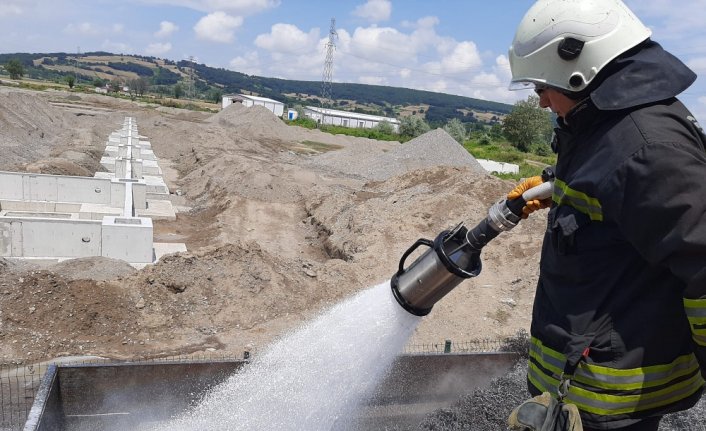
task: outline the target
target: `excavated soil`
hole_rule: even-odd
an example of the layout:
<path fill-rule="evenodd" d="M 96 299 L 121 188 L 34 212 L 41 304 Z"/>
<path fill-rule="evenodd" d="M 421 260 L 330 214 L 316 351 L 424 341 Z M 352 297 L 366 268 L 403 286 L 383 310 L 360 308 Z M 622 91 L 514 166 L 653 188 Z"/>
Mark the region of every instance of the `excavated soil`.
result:
<path fill-rule="evenodd" d="M 110 132 L 119 129 L 125 116 L 136 117 L 140 133 L 149 139 L 165 173 L 174 205 L 180 209 L 175 222 L 155 221 L 156 242 L 186 242 L 189 252 L 171 255 L 139 271 L 120 261 L 102 258 L 76 259 L 49 266 L 0 259 L 0 362 L 42 361 L 62 355 L 91 354 L 117 358 L 150 357 L 214 350 L 238 354 L 245 350 L 255 351 L 344 297 L 388 279 L 395 272 L 402 253 L 419 238 L 431 238 L 461 221 L 475 223 L 485 217 L 488 207 L 515 185 L 486 174 L 477 162 L 442 130 L 435 130 L 405 144 L 331 135 L 286 125 L 264 108 L 234 105 L 215 114 L 163 108 L 102 96 L 0 89 L 0 143 L 4 156 L 0 160 L 0 169 L 70 175 L 91 175 L 100 169 L 99 160 Z M 419 326 L 410 344 L 429 344 L 508 336 L 528 327 L 544 221 L 543 214 L 498 237 L 483 253 L 484 272 L 450 293 Z"/>

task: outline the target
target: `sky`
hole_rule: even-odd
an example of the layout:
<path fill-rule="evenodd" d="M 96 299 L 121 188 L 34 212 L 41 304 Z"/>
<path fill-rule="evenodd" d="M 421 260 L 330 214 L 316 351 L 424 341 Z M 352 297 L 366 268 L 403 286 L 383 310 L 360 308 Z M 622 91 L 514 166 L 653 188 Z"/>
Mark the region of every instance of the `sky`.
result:
<path fill-rule="evenodd" d="M 291 79 L 321 81 L 323 74 L 331 20 L 335 18 L 333 81 L 384 85 L 434 91 L 508 103 L 527 98 L 528 91 L 508 91 L 510 73 L 507 52 L 518 24 L 533 1 L 527 0 L 97 0 L 0 0 L 0 52 L 51 52 L 82 53 L 93 51 L 146 55 L 178 61 L 192 58 L 196 62 L 253 75 Z M 680 98 L 702 123 L 706 123 L 706 25 L 706 0 L 625 0 L 627 4 L 652 31 L 652 37 L 694 70 L 701 77 Z"/>

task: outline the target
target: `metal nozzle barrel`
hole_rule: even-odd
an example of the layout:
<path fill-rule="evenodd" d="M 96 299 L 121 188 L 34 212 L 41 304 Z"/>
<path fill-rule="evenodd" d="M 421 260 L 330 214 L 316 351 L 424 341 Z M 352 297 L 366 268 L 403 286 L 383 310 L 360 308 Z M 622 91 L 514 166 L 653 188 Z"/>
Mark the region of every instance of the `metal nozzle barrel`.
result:
<path fill-rule="evenodd" d="M 428 314 L 433 306 L 437 302 L 465 279 L 473 277 L 479 274 L 481 270 L 479 251 L 471 249 L 466 239 L 467 229 L 460 223 L 455 229 L 441 232 L 434 241 L 419 239 L 404 253 L 400 261 L 398 272 L 392 277 L 391 282 L 392 293 L 400 305 L 406 310 L 414 315 L 423 316 Z M 405 261 L 416 249 L 422 245 L 430 247 L 405 270 Z"/>
<path fill-rule="evenodd" d="M 522 208 L 529 199 L 545 198 L 551 194 L 552 183 L 546 182 L 527 191 L 521 197 L 511 201 L 501 200 L 490 209 L 488 216 L 470 231 L 460 224 L 453 229 L 441 232 L 434 241 L 419 239 L 404 253 L 399 263 L 398 272 L 390 279 L 393 296 L 403 308 L 414 315 L 423 316 L 428 314 L 436 303 L 465 279 L 477 276 L 481 270 L 480 252 L 484 246 L 501 232 L 507 231 L 515 227 L 521 219 Z M 405 261 L 414 251 L 422 245 L 430 248 L 405 269 Z"/>

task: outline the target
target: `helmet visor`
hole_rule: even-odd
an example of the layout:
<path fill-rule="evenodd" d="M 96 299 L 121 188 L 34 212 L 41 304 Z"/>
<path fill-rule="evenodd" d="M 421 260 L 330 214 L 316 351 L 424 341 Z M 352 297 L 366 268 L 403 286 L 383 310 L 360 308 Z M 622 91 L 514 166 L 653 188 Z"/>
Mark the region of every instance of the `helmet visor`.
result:
<path fill-rule="evenodd" d="M 524 81 L 512 81 L 508 88 L 510 91 L 527 90 L 533 90 L 539 87 L 547 87 L 546 84 L 531 81 L 527 81 L 523 80 Z"/>

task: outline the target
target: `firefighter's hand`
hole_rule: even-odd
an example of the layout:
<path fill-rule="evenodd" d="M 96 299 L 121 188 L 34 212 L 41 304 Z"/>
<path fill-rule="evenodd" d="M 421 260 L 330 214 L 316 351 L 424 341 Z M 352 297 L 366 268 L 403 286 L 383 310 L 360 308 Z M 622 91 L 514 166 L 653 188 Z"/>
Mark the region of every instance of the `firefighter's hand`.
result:
<path fill-rule="evenodd" d="M 524 192 L 537 186 L 541 185 L 543 181 L 541 176 L 534 176 L 526 179 L 514 188 L 507 196 L 508 201 L 521 197 Z M 527 201 L 522 210 L 522 219 L 525 219 L 533 212 L 540 209 L 551 207 L 551 198 L 547 198 L 542 200 L 536 199 Z"/>

